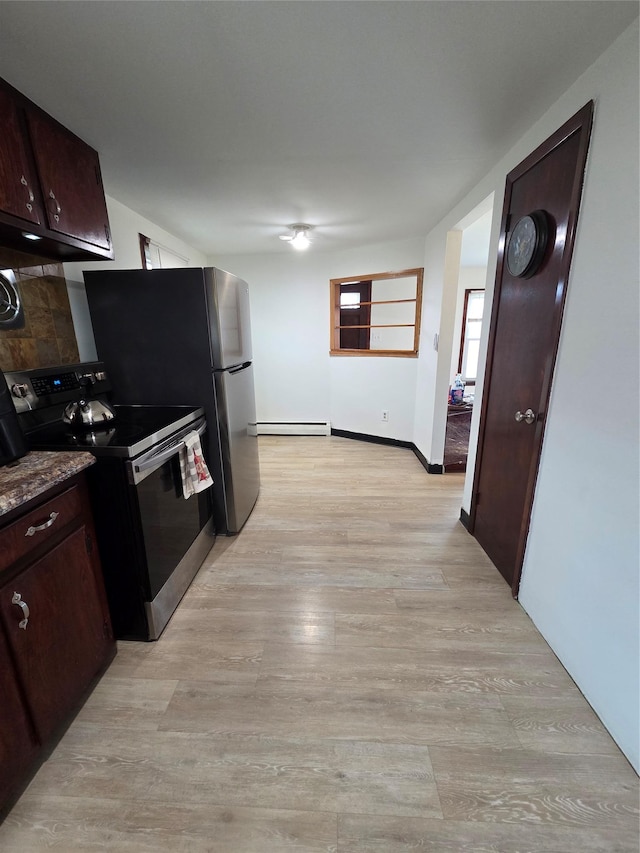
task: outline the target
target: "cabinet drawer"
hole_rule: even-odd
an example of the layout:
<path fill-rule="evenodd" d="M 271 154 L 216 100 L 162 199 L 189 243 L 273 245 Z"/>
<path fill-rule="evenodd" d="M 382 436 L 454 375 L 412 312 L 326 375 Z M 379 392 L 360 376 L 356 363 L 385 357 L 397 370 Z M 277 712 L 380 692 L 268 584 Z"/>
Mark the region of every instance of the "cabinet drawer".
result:
<path fill-rule="evenodd" d="M 0 572 L 4 570 L 44 542 L 57 535 L 58 531 L 83 512 L 78 485 L 74 486 L 27 513 L 21 518 L 0 531 L 3 546 L 0 555 Z"/>

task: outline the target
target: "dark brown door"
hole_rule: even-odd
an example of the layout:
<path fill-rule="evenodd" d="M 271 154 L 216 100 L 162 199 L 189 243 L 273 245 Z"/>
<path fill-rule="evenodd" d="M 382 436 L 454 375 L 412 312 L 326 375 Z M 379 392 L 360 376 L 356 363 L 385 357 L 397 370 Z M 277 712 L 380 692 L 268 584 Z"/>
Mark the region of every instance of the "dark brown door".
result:
<path fill-rule="evenodd" d="M 36 198 L 36 180 L 32 173 L 20 119 L 21 111 L 10 93 L 0 87 L 0 115 L 2 119 L 2 132 L 0 136 L 0 210 L 36 224 L 40 223 L 39 207 Z"/>
<path fill-rule="evenodd" d="M 0 813 L 10 794 L 16 791 L 37 751 L 37 746 L 20 693 L 4 636 L 0 625 L 0 807 Z"/>
<path fill-rule="evenodd" d="M 106 249 L 111 249 L 110 231 L 98 156 L 94 149 L 46 115 L 38 111 L 30 110 L 28 114 L 29 131 L 31 135 L 49 228 L 53 230 Z"/>
<path fill-rule="evenodd" d="M 340 311 L 340 349 L 369 349 L 370 342 L 371 290 L 372 281 L 363 281 L 340 285 L 341 306 Z M 343 294 L 356 294 L 357 302 L 343 304 L 342 298 Z M 343 328 L 351 326 L 355 328 Z"/>
<path fill-rule="evenodd" d="M 517 595 L 540 455 L 554 364 L 557 350 L 594 105 L 590 102 L 507 176 L 494 300 L 493 304 L 475 476 L 469 528 Z M 535 273 L 525 267 L 524 276 L 512 275 L 506 262 L 511 232 L 521 218 L 535 211 L 544 211 L 548 229 L 546 248 Z"/>
<path fill-rule="evenodd" d="M 108 625 L 108 618 L 103 608 L 92 561 L 87 549 L 87 529 L 83 526 L 73 532 L 47 554 L 9 582 L 0 593 L 0 611 L 40 741 L 46 741 L 80 698 L 106 661 L 112 645 Z M 11 601 L 17 592 L 29 609 L 28 621 L 24 629 L 19 626 L 25 614 Z"/>

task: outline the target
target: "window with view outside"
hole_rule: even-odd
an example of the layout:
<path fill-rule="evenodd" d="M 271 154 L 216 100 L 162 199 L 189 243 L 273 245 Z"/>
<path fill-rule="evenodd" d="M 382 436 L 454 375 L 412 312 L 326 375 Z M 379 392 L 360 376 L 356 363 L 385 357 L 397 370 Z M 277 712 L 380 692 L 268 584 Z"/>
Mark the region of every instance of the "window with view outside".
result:
<path fill-rule="evenodd" d="M 459 357 L 458 372 L 462 374 L 465 383 L 475 383 L 477 376 L 479 356 L 480 339 L 484 307 L 485 290 L 466 290 L 463 317 L 462 337 Z"/>

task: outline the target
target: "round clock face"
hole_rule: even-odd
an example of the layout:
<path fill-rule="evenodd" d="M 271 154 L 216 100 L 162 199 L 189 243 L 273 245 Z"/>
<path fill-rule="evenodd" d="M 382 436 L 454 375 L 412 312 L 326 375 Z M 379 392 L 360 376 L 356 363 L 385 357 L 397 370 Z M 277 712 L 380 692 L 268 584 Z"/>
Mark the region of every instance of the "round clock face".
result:
<path fill-rule="evenodd" d="M 546 214 L 540 210 L 524 216 L 517 221 L 509 238 L 506 255 L 506 261 L 509 272 L 516 277 L 528 278 L 536 272 L 540 265 L 546 249 L 548 232 Z"/>
<path fill-rule="evenodd" d="M 24 324 L 24 316 L 21 304 L 20 296 L 16 284 L 5 274 L 0 271 L 0 329 L 19 328 Z"/>

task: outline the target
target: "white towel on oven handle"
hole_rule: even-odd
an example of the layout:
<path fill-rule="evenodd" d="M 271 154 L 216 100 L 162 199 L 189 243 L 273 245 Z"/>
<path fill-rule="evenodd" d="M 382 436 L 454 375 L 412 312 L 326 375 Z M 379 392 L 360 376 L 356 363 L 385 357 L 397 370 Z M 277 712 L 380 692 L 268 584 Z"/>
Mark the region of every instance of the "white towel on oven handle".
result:
<path fill-rule="evenodd" d="M 182 447 L 179 454 L 183 493 L 185 499 L 210 487 L 213 482 L 204 459 L 199 436 L 195 430 L 185 436 Z"/>

